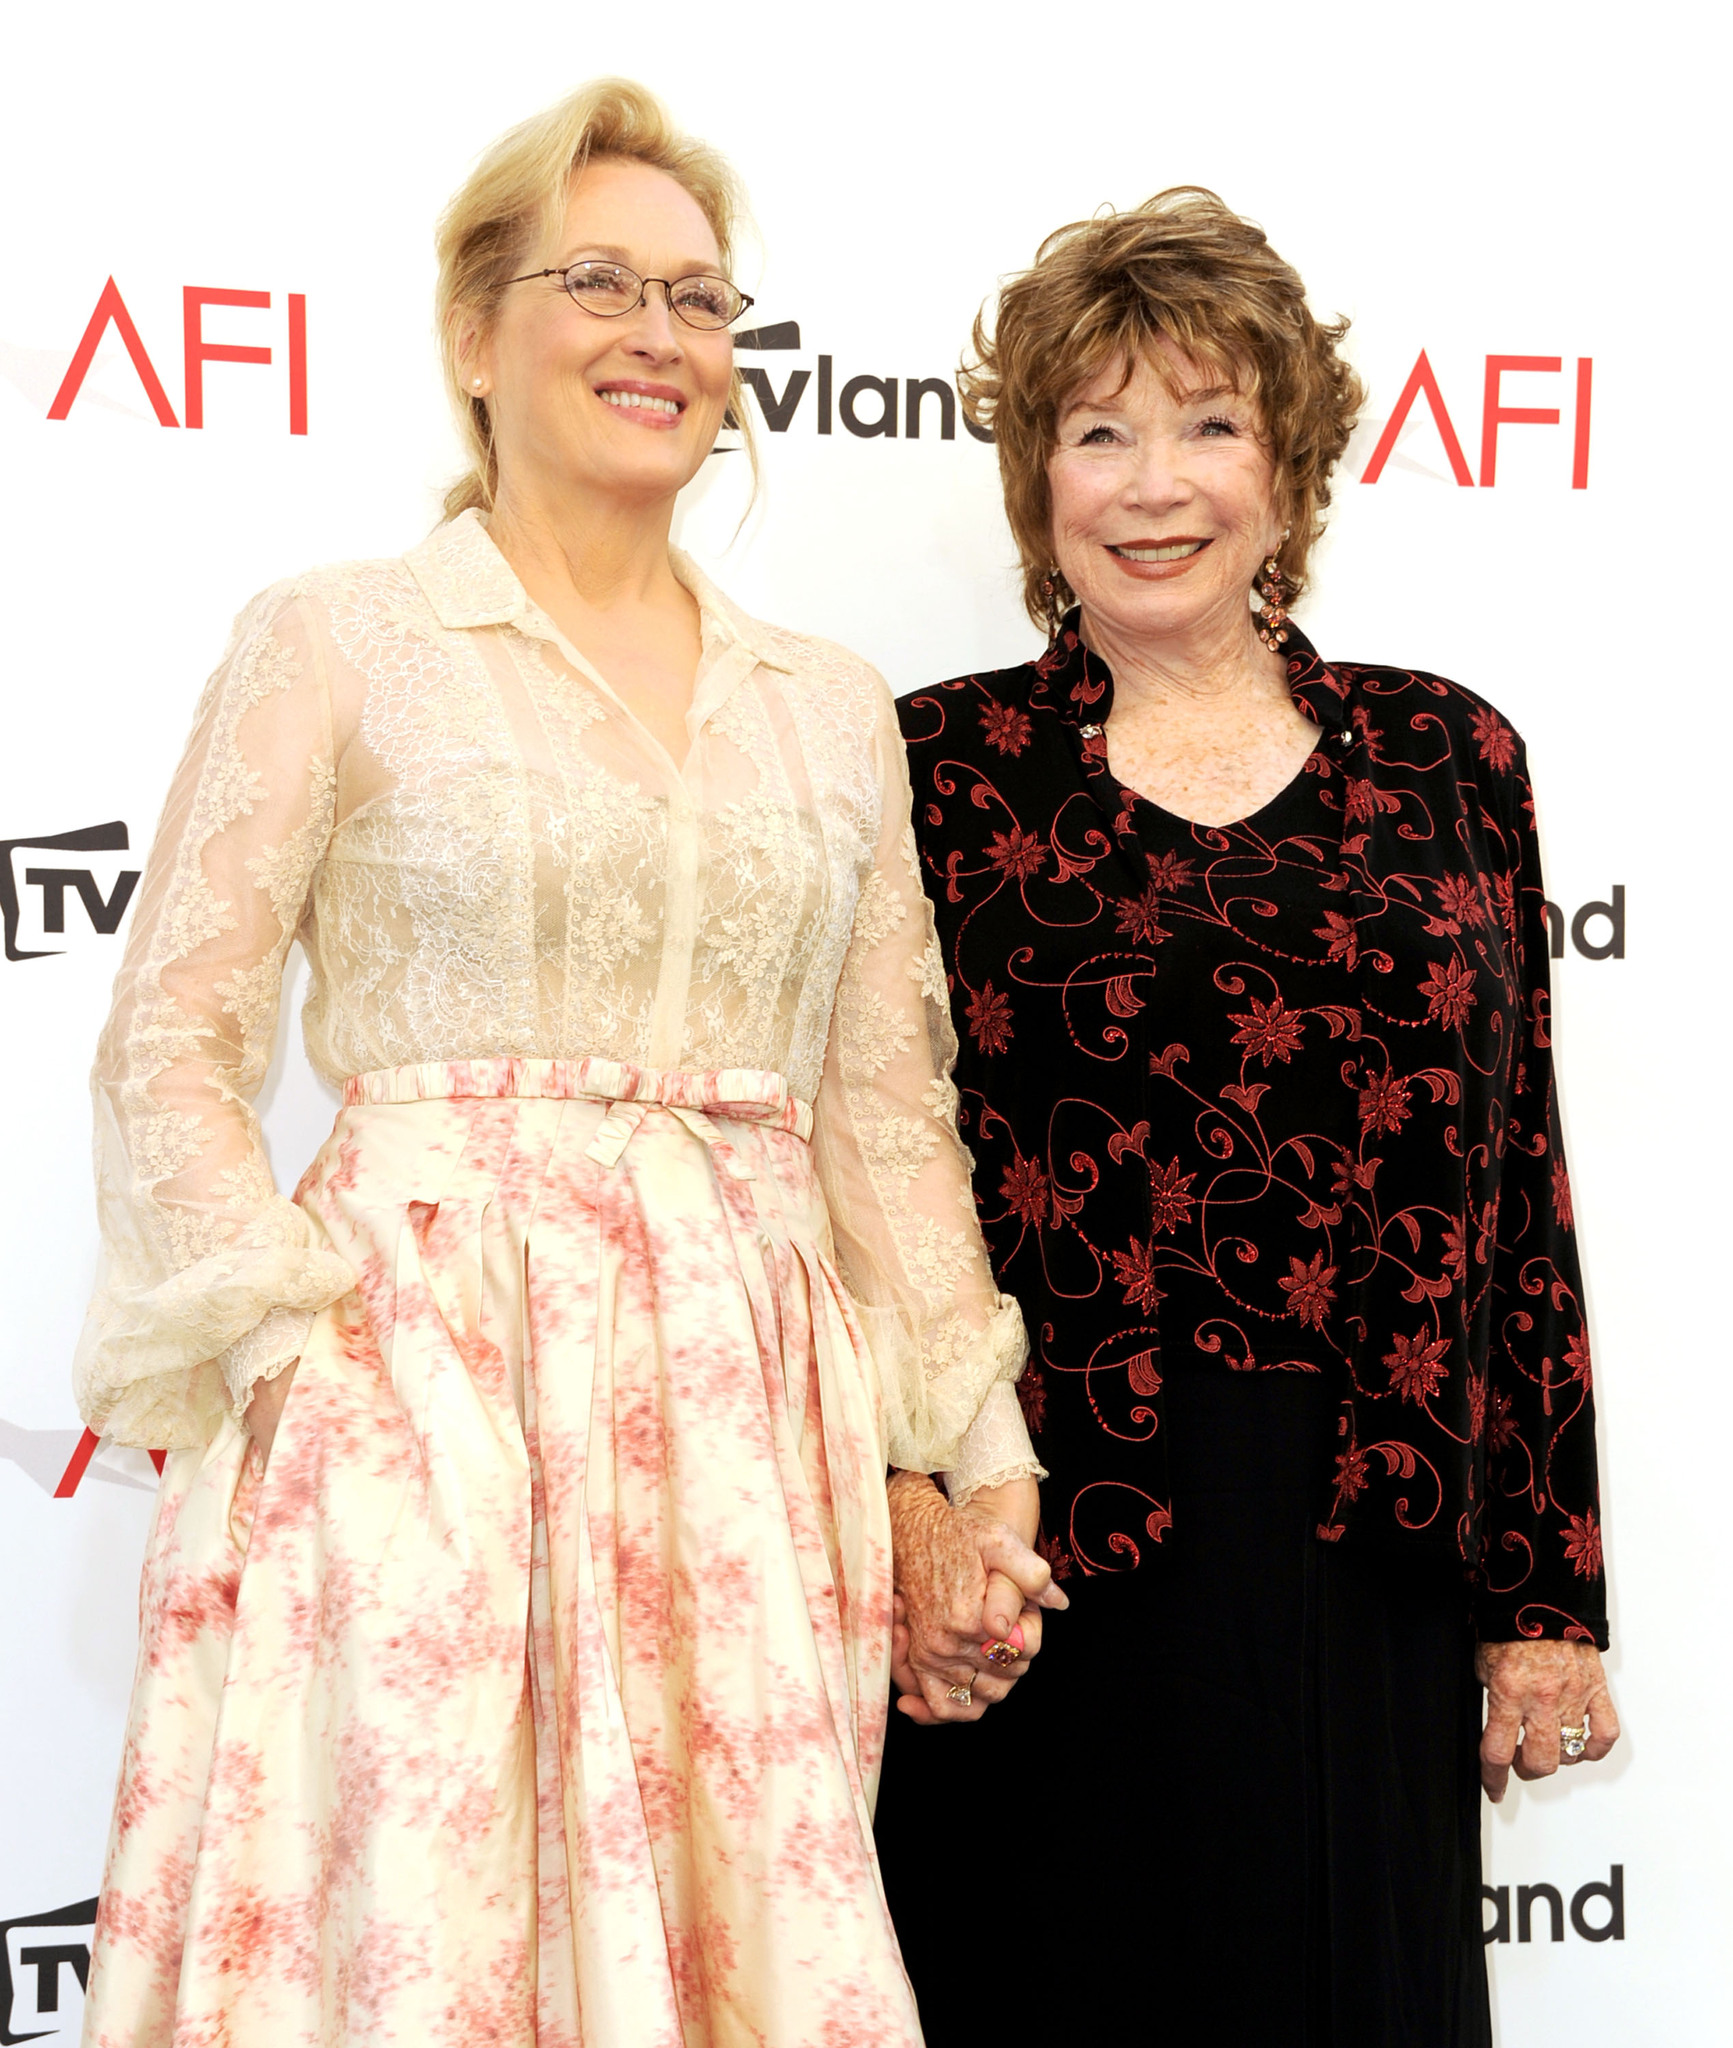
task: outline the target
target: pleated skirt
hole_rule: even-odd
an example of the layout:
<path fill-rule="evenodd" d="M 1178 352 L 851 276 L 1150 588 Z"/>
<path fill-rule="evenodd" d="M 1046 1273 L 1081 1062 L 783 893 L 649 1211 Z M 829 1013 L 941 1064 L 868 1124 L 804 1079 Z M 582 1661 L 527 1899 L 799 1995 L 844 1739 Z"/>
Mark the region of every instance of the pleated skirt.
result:
<path fill-rule="evenodd" d="M 1491 2029 L 1480 1911 L 1479 1697 L 1466 1586 L 1458 1567 L 1401 1551 L 1354 1550 L 1317 1541 L 1319 1487 L 1334 1441 L 1335 1393 L 1322 1376 L 1176 1369 L 1165 1376 L 1173 1525 L 1134 1570 L 1066 1578 L 1071 1610 L 1048 1618 L 1042 1654 L 1008 1699 L 976 1724 L 924 1730 L 893 1718 L 877 1819 L 885 1877 L 930 2048 L 973 2048 L 1002 2019 L 1029 2048 L 1100 2042 L 1144 2048 L 1491 2048 Z M 1005 1947 L 1006 1912 L 1014 1897 L 1019 1942 Z"/>
<path fill-rule="evenodd" d="M 918 2048 L 919 2030 L 882 1891 L 870 1827 L 885 1715 L 891 1586 L 881 1433 L 871 1361 L 836 1271 L 803 1108 L 773 1073 L 661 1074 L 611 1063 L 492 1060 L 360 1076 L 296 1199 L 358 1276 L 356 1290 L 317 1319 L 265 1470 L 239 1424 L 168 1461 L 143 1579 L 141 1650 L 87 1998 L 85 2041 L 107 2048 Z"/>

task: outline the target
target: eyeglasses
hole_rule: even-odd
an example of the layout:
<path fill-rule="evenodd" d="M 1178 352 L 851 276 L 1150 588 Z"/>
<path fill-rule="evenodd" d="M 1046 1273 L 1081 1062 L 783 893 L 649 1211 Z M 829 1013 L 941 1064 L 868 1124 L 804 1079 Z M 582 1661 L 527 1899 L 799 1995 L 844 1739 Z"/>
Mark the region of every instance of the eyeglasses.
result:
<path fill-rule="evenodd" d="M 507 281 L 513 283 L 558 277 L 571 300 L 598 317 L 615 319 L 646 305 L 648 284 L 663 283 L 669 310 L 689 327 L 707 332 L 726 328 L 755 301 L 724 277 L 699 273 L 677 279 L 643 278 L 624 265 L 602 260 L 583 260 L 563 268 L 550 268 Z"/>

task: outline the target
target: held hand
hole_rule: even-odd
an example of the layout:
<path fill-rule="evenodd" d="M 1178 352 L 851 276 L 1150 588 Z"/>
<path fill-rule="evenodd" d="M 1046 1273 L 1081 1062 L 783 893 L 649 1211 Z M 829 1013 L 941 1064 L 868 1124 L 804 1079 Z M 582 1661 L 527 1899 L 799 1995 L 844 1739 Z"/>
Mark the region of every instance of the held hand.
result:
<path fill-rule="evenodd" d="M 291 1364 L 274 1377 L 257 1382 L 245 1414 L 246 1426 L 259 1450 L 261 1467 L 267 1462 L 297 1365 Z"/>
<path fill-rule="evenodd" d="M 1035 1481 L 1017 1481 L 956 1510 L 924 1474 L 897 1473 L 890 1488 L 898 1602 L 893 1631 L 893 1677 L 903 1697 L 898 1710 L 922 1725 L 979 1719 L 987 1705 L 1005 1697 L 1040 1646 L 1040 1611 L 1068 1606 L 1047 1567 L 1018 1530 L 1021 1524 L 1032 1537 L 1039 1511 Z M 1023 1633 L 1022 1656 L 1005 1667 L 984 1654 L 987 1643 L 1006 1640 L 1019 1625 Z"/>
<path fill-rule="evenodd" d="M 1596 1647 L 1589 1643 L 1554 1641 L 1481 1643 L 1476 1652 L 1475 1671 L 1487 1689 L 1487 1716 L 1480 1749 L 1482 1785 L 1494 1803 L 1503 1799 L 1512 1767 L 1523 1781 L 1550 1776 L 1563 1764 L 1604 1759 L 1620 1736 L 1620 1724 Z M 1565 1752 L 1578 1739 L 1585 1743 L 1578 1755 Z M 1587 1728 L 1586 1740 L 1569 1732 Z"/>

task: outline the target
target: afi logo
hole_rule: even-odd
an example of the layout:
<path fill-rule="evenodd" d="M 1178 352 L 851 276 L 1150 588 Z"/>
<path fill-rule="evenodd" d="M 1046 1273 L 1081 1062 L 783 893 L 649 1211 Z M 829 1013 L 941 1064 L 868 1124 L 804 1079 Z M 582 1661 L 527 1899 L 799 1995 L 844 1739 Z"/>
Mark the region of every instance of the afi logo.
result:
<path fill-rule="evenodd" d="M 91 1930 L 99 1901 L 94 1897 L 63 1908 L 0 1924 L 0 2048 L 62 2034 L 75 2039 L 89 1971 Z"/>
<path fill-rule="evenodd" d="M 798 417 L 810 418 L 818 435 L 831 436 L 836 419 L 850 435 L 860 438 L 919 439 L 924 425 L 936 423 L 940 440 L 954 440 L 959 419 L 971 439 L 991 443 L 992 432 L 975 427 L 962 413 L 953 383 L 947 378 L 853 375 L 837 383 L 833 355 L 816 356 L 816 385 L 813 369 L 791 368 L 779 392 L 769 372 L 754 365 L 741 368 L 742 380 L 751 390 L 771 433 L 785 434 Z M 738 334 L 735 348 L 754 351 L 801 350 L 800 324 L 791 321 Z M 801 413 L 810 386 L 814 402 Z"/>
<path fill-rule="evenodd" d="M 1612 1864 L 1608 1882 L 1591 1881 L 1578 1888 L 1569 1902 L 1569 1922 L 1579 1938 L 1592 1943 L 1625 1940 L 1624 1897 L 1624 1865 Z M 1562 1943 L 1565 1939 L 1566 1907 L 1561 1889 L 1549 1883 L 1516 1886 L 1516 1938 L 1520 1944 L 1532 1941 L 1536 1907 L 1544 1908 L 1551 1942 Z M 1511 1886 L 1495 1886 L 1481 1885 L 1483 1933 L 1485 1944 L 1508 1943 L 1511 1938 Z M 1589 1919 L 1589 1907 L 1605 1903 L 1605 1918 Z M 1495 1909 L 1491 1926 L 1486 1925 L 1484 1908 L 1489 1904 Z"/>
<path fill-rule="evenodd" d="M 24 855 L 23 887 L 40 891 L 40 931 L 48 936 L 65 934 L 68 891 L 74 893 L 92 929 L 105 936 L 115 934 L 140 878 L 140 870 L 124 869 L 114 878 L 106 896 L 90 868 L 35 863 L 29 855 L 124 851 L 129 848 L 128 829 L 124 822 L 115 821 L 65 833 L 0 842 L 0 925 L 3 929 L 5 959 L 11 963 L 63 953 L 64 947 L 22 949 L 19 944 L 21 916 L 17 856 Z"/>
<path fill-rule="evenodd" d="M 1507 376 L 1558 375 L 1562 369 L 1562 358 L 1496 354 L 1486 356 L 1482 396 L 1479 486 L 1489 488 L 1495 485 L 1500 428 L 1509 425 L 1559 426 L 1562 414 L 1558 406 L 1506 405 L 1504 380 Z M 1457 485 L 1472 486 L 1475 482 L 1439 383 L 1424 348 L 1420 353 L 1359 481 L 1376 485 L 1416 402 L 1424 396 Z M 1571 488 L 1584 490 L 1588 484 L 1593 360 L 1579 357 L 1575 364 Z"/>
<path fill-rule="evenodd" d="M 183 331 L 184 425 L 195 430 L 204 428 L 204 368 L 210 362 L 268 365 L 273 361 L 272 347 L 207 340 L 202 327 L 206 307 L 270 310 L 271 293 L 189 285 L 183 288 Z M 161 426 L 181 427 L 150 355 L 112 277 L 108 278 L 47 415 L 50 420 L 65 420 L 85 381 L 101 340 L 111 324 L 118 334 Z M 307 347 L 305 294 L 286 294 L 289 433 L 307 434 Z"/>

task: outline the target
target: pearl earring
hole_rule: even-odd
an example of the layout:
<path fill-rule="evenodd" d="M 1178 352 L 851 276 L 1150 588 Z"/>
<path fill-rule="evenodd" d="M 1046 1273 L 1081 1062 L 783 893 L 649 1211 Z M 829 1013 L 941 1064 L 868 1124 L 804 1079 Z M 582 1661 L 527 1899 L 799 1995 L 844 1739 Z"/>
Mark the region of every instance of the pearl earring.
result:
<path fill-rule="evenodd" d="M 472 378 L 472 385 L 475 390 L 479 392 L 482 388 L 484 379 L 478 375 Z"/>

